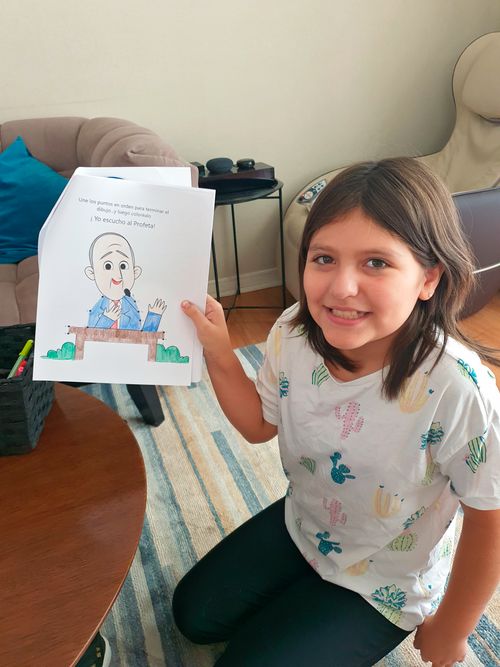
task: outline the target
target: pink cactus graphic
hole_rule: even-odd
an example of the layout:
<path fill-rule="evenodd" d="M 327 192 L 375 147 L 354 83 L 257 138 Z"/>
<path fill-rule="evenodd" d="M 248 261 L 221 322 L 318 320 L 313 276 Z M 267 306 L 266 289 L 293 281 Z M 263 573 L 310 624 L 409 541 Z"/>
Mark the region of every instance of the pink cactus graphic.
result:
<path fill-rule="evenodd" d="M 343 427 L 341 433 L 341 439 L 347 439 L 352 432 L 359 432 L 364 424 L 364 417 L 358 417 L 360 409 L 360 404 L 354 401 L 349 401 L 345 407 L 343 413 L 341 410 L 342 406 L 335 407 L 335 415 L 337 419 L 343 422 Z"/>
<path fill-rule="evenodd" d="M 330 514 L 330 526 L 333 527 L 340 523 L 340 524 L 345 525 L 347 519 L 347 515 L 341 511 L 342 507 L 342 503 L 335 499 L 329 501 L 325 498 L 323 498 L 323 505 L 324 509 L 329 510 Z"/>

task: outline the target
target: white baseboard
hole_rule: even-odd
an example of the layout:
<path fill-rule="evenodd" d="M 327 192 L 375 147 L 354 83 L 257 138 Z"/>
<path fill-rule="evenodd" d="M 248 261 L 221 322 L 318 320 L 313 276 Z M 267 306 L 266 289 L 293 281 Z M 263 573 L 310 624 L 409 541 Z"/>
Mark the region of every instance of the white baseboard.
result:
<path fill-rule="evenodd" d="M 281 285 L 281 270 L 277 267 L 274 268 L 245 274 L 240 274 L 240 288 L 242 293 L 273 287 Z M 226 296 L 234 294 L 237 288 L 237 284 L 236 275 L 227 277 L 219 277 L 219 288 L 221 296 Z M 209 294 L 215 297 L 216 295 L 215 280 L 210 280 L 208 284 L 208 290 Z"/>

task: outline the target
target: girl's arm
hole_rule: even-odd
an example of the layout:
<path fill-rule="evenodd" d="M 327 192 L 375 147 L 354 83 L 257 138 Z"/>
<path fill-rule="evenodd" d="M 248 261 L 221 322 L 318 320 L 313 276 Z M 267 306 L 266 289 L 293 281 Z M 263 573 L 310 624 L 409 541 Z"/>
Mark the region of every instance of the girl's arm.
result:
<path fill-rule="evenodd" d="M 447 589 L 435 615 L 429 617 L 418 627 L 414 642 L 415 647 L 419 649 L 423 660 L 432 662 L 433 667 L 446 667 L 464 659 L 467 646 L 467 638 L 474 630 L 486 605 L 494 593 L 500 577 L 500 510 L 477 510 L 462 504 L 464 515 L 463 525 L 453 564 Z"/>
<path fill-rule="evenodd" d="M 204 355 L 210 377 L 219 403 L 229 421 L 248 441 L 254 443 L 268 441 L 277 434 L 277 427 L 264 420 L 261 401 L 254 383 L 245 373 L 232 348 L 222 307 L 219 302 L 207 295 L 205 315 L 192 303 L 183 300 L 181 306 L 183 311 L 194 323 L 198 337 L 204 349 Z"/>

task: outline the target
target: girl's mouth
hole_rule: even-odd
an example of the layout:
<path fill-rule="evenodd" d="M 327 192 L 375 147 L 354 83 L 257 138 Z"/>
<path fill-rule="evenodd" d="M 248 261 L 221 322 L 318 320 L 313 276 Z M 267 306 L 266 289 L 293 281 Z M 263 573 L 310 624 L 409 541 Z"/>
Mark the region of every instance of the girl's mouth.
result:
<path fill-rule="evenodd" d="M 328 308 L 329 312 L 336 318 L 339 318 L 345 320 L 358 320 L 366 316 L 367 312 L 361 311 L 344 309 Z"/>

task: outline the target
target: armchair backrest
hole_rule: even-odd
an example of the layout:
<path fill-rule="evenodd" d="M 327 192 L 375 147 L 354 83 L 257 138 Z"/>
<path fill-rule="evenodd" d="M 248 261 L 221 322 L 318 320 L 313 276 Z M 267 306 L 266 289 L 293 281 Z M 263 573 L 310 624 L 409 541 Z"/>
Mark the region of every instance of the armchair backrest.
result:
<path fill-rule="evenodd" d="M 456 119 L 453 131 L 445 147 L 437 153 L 419 158 L 435 170 L 453 193 L 481 188 L 490 188 L 500 185 L 500 32 L 494 32 L 478 38 L 463 51 L 456 64 L 453 75 L 453 91 L 456 107 Z"/>
<path fill-rule="evenodd" d="M 193 186 L 198 184 L 198 172 L 196 167 L 180 159 L 173 148 L 152 131 L 122 119 L 101 117 L 89 119 L 80 117 L 53 117 L 8 121 L 0 125 L 0 152 L 9 146 L 18 136 L 22 137 L 32 155 L 66 177 L 70 177 L 78 166 L 97 167 L 124 166 L 187 166 L 191 168 L 191 175 Z"/>

